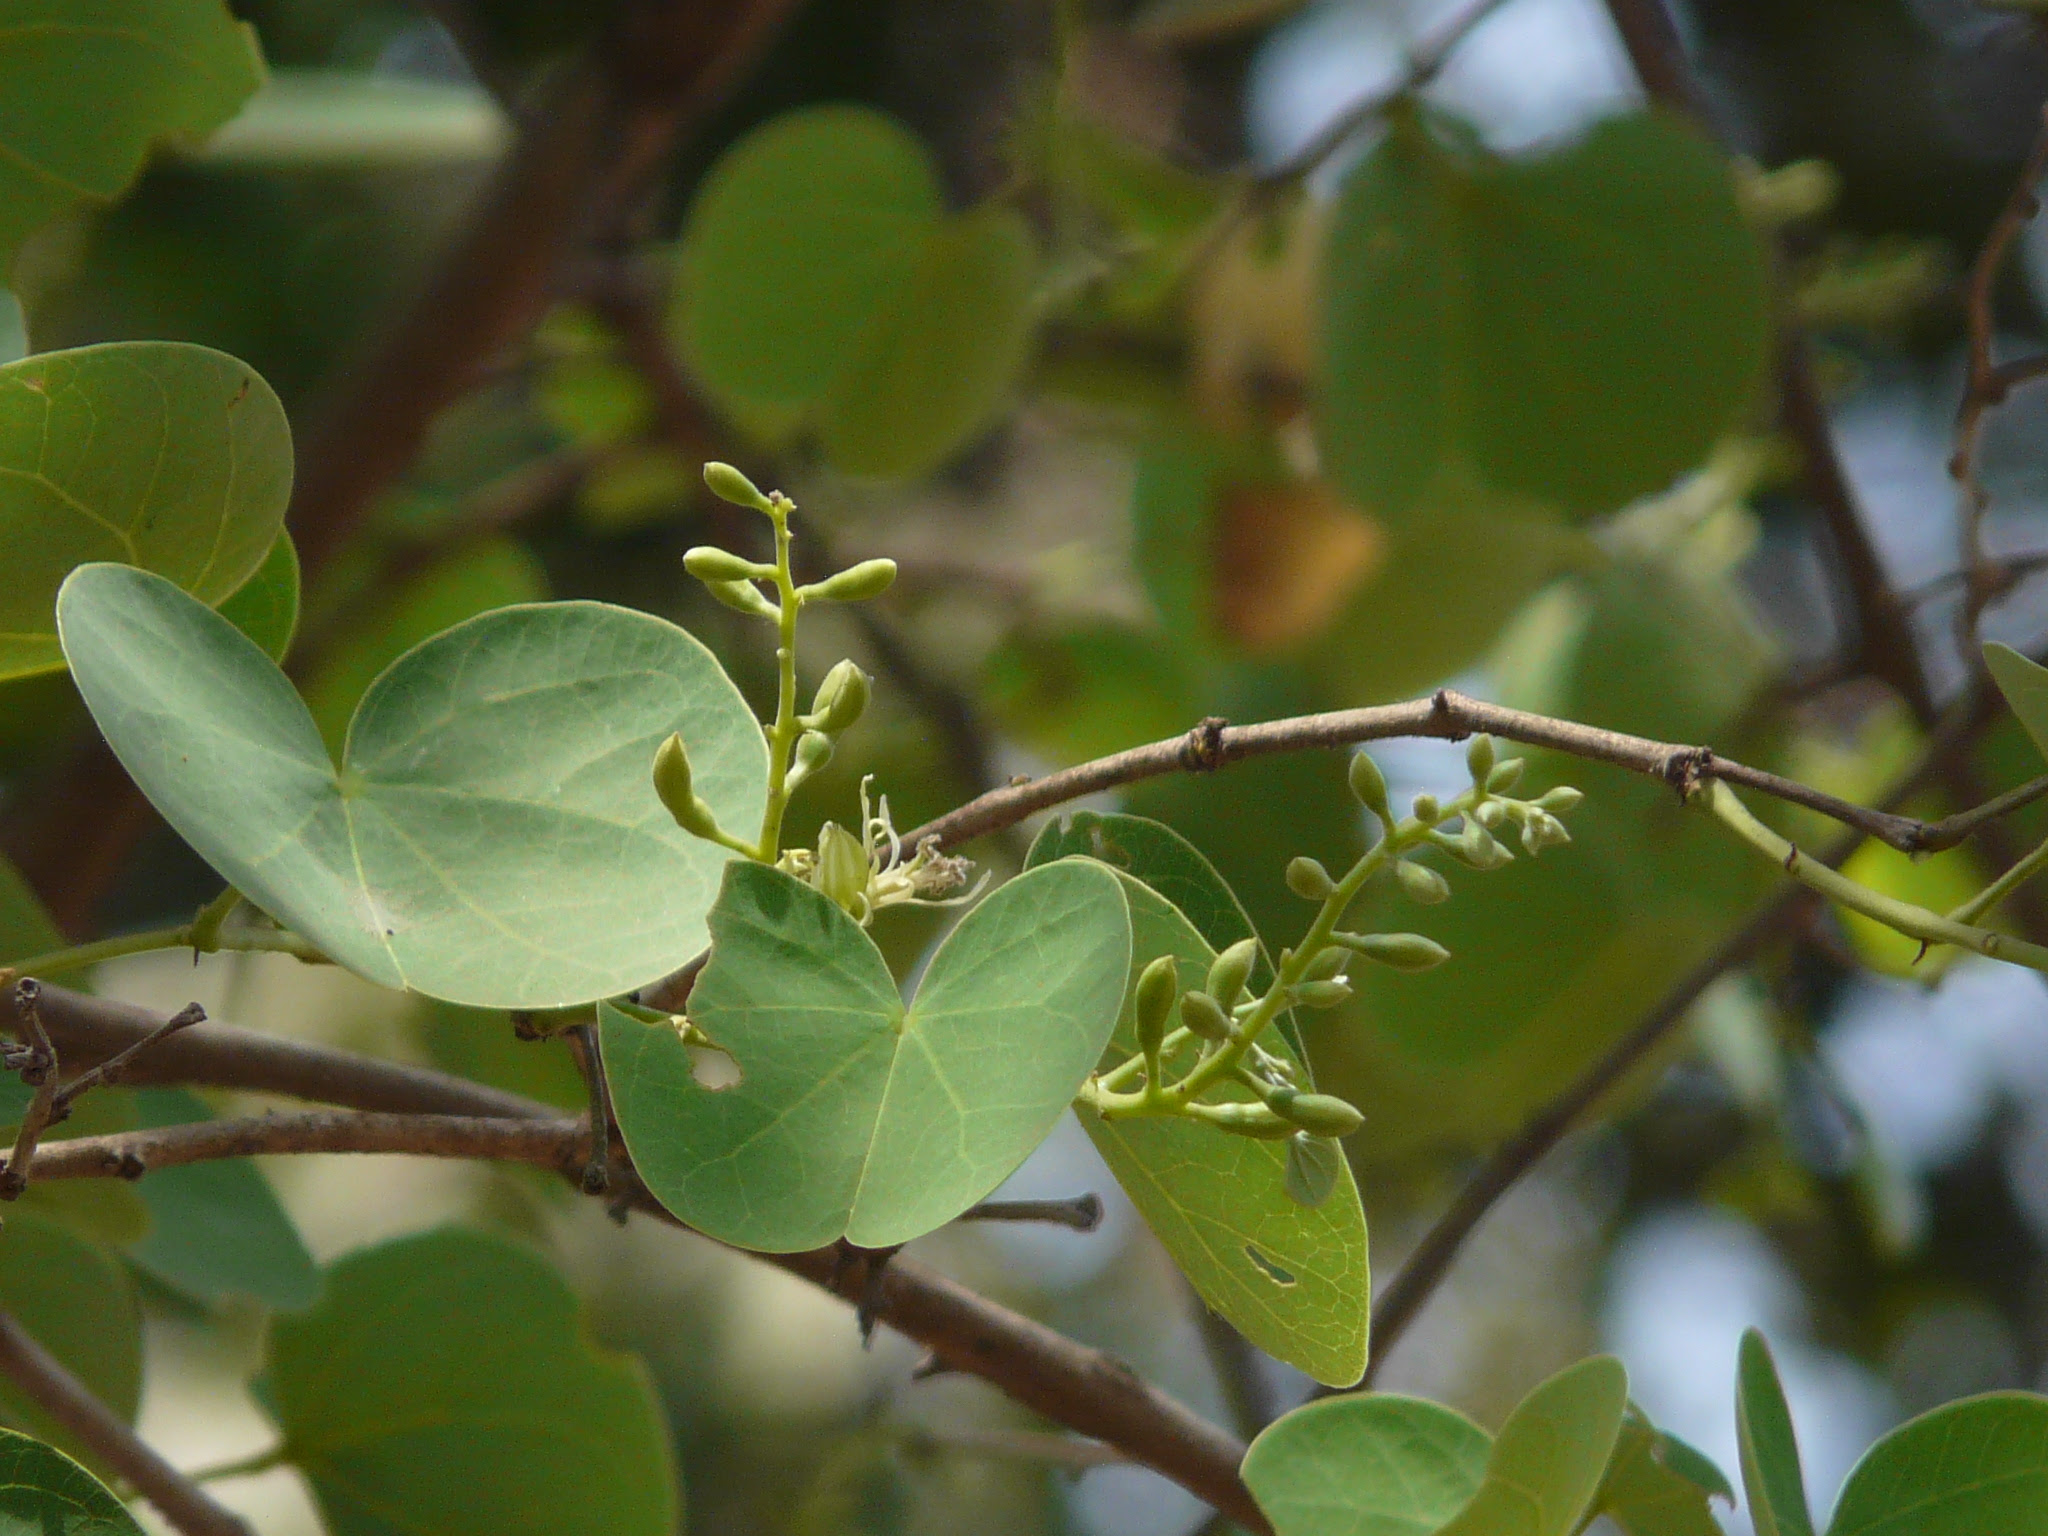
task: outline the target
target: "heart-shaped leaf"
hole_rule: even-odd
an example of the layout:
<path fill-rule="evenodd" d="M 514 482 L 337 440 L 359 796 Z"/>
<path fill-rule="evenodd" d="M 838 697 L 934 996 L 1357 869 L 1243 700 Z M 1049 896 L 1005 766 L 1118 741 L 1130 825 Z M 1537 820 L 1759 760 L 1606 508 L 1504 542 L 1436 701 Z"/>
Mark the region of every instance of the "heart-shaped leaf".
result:
<path fill-rule="evenodd" d="M 267 384 L 247 365 L 212 349 L 182 343 L 114 343 L 34 355 L 0 368 L 0 544 L 11 574 L 0 590 L 0 678 L 61 669 L 64 664 L 52 614 L 60 585 L 73 568 L 91 561 L 119 561 L 155 571 L 210 605 L 221 604 L 252 578 L 278 541 L 292 479 L 292 444 L 283 408 Z"/>
<path fill-rule="evenodd" d="M 1471 1500 L 1482 1482 L 1492 1441 L 1485 1431 L 1462 1414 L 1434 1402 L 1390 1394 L 1360 1394 L 1328 1398 L 1294 1410 L 1267 1428 L 1253 1442 L 1242 1465 L 1242 1477 L 1278 1536 L 1431 1536 Z"/>
<path fill-rule="evenodd" d="M 2043 1536 L 2048 1532 L 2048 1396 L 2008 1390 L 1948 1403 L 1892 1431 L 1868 1450 L 1845 1483 L 1828 1536 Z"/>
<path fill-rule="evenodd" d="M 9 106 L 0 131 L 0 272 L 11 265 L 22 240 L 38 226 L 85 201 L 113 199 L 136 177 L 151 146 L 165 138 L 201 138 L 231 118 L 262 81 L 262 63 L 253 28 L 236 20 L 223 0 L 9 0 L 0 41 L 0 96 Z"/>
<path fill-rule="evenodd" d="M 668 1432 L 647 1375 L 637 1362 L 592 1345 L 582 1327 L 576 1298 L 549 1264 L 524 1249 L 480 1234 L 442 1229 L 347 1255 L 327 1269 L 322 1300 L 310 1312 L 273 1321 L 267 1377 L 289 1460 L 306 1473 L 333 1536 L 653 1536 L 672 1536 L 680 1527 Z"/>
<path fill-rule="evenodd" d="M 141 1323 L 134 1288 L 126 1269 L 108 1252 L 45 1212 L 15 1207 L 8 1211 L 5 1232 L 0 1234 L 0 1303 L 26 1330 L 121 1419 L 132 1422 L 139 1407 L 142 1381 Z M 90 1449 L 73 1438 L 11 1384 L 0 1386 L 0 1412 L 6 1422 L 57 1442 L 71 1454 L 91 1455 Z"/>
<path fill-rule="evenodd" d="M 21 1536 L 144 1536 L 140 1527 L 115 1495 L 75 1461 L 43 1442 L 13 1431 L 0 1429 L 0 1531 Z"/>
<path fill-rule="evenodd" d="M 1587 1516 L 1606 1473 L 1627 1403 L 1627 1373 L 1615 1358 L 1602 1355 L 1577 1362 L 1536 1388 L 1509 1416 L 1493 1446 L 1482 1483 L 1468 1504 L 1441 1529 L 1440 1536 L 1572 1536 Z"/>
<path fill-rule="evenodd" d="M 698 951 L 725 851 L 680 831 L 653 792 L 649 768 L 660 740 L 679 728 L 688 743 L 698 789 L 728 826 L 751 827 L 765 802 L 765 747 L 759 726 L 710 653 L 682 630 L 651 616 L 592 602 L 523 606 L 481 615 L 418 646 L 385 671 L 359 704 L 337 772 L 305 707 L 275 664 L 226 620 L 158 576 L 121 566 L 91 565 L 72 574 L 59 597 L 59 624 L 78 687 L 116 755 L 176 831 L 251 901 L 340 963 L 378 983 L 483 1007 L 556 1007 L 640 986 Z"/>
<path fill-rule="evenodd" d="M 1764 379 L 1772 327 L 1768 264 L 1760 238 L 1742 214 L 1727 161 L 1687 126 L 1659 113 L 1604 121 L 1579 141 L 1543 158 L 1506 162 L 1479 148 L 1461 123 L 1405 110 L 1394 115 L 1386 138 L 1351 174 L 1338 203 L 1325 261 L 1323 441 L 1334 478 L 1367 510 L 1395 521 L 1411 513 L 1446 471 L 1473 471 L 1494 490 L 1531 496 L 1578 514 L 1599 514 L 1661 489 L 1703 460 L 1717 438 L 1735 426 Z"/>
<path fill-rule="evenodd" d="M 2021 724 L 2044 756 L 2048 756 L 2048 671 L 2005 645 L 1993 643 L 1983 647 L 1987 668 Z"/>
<path fill-rule="evenodd" d="M 1752 1524 L 1759 1536 L 1814 1536 L 1794 1429 L 1772 1356 L 1762 1334 L 1753 1328 L 1746 1331 L 1739 1346 L 1736 1403 L 1739 1455 Z"/>
<path fill-rule="evenodd" d="M 603 1053 L 619 1123 L 640 1175 L 665 1206 L 687 1224 L 733 1245 L 775 1252 L 809 1249 L 843 1236 L 860 1247 L 891 1247 L 934 1229 L 989 1193 L 1043 1140 L 1098 1060 L 1116 1022 L 1131 958 L 1131 924 L 1118 878 L 1097 864 L 1072 860 L 1029 872 L 1004 885 L 967 915 L 936 951 L 907 1010 L 874 942 L 842 909 L 801 881 L 763 864 L 732 863 L 711 918 L 712 958 L 690 995 L 690 1019 L 738 1064 L 740 1083 L 715 1091 L 699 1086 L 677 1031 L 601 1007 Z"/>

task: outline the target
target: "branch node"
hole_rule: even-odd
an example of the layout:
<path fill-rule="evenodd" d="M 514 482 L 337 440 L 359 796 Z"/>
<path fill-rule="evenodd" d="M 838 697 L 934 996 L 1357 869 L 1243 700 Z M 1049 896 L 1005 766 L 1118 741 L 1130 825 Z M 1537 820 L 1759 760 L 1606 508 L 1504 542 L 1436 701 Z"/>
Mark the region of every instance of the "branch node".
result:
<path fill-rule="evenodd" d="M 1668 754 L 1662 766 L 1662 775 L 1676 792 L 1681 802 L 1689 802 L 1704 779 L 1713 776 L 1715 768 L 1715 754 L 1710 746 L 1680 748 Z"/>
<path fill-rule="evenodd" d="M 1224 766 L 1223 734 L 1229 722 L 1221 716 L 1206 716 L 1186 734 L 1181 749 L 1181 761 L 1185 770 L 1191 772 L 1213 772 Z"/>

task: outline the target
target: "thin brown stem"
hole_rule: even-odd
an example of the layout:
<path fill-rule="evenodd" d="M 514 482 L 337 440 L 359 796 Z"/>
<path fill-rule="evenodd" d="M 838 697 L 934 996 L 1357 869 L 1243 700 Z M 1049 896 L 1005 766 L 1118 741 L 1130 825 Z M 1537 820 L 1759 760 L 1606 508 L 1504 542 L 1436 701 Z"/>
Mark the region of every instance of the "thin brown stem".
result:
<path fill-rule="evenodd" d="M 116 1055 L 84 1072 L 56 1093 L 51 1116 L 52 1121 L 62 1121 L 74 1100 L 96 1087 L 117 1083 L 136 1058 L 179 1031 L 205 1021 L 207 1016 L 202 1006 L 194 1002 L 167 1018 L 147 1035 Z"/>
<path fill-rule="evenodd" d="M 18 1068 L 23 1081 L 35 1090 L 29 1106 L 24 1110 L 11 1153 L 0 1173 L 0 1200 L 17 1200 L 28 1186 L 28 1173 L 40 1136 L 51 1122 L 57 1100 L 59 1060 L 43 1020 L 41 1010 L 42 984 L 25 976 L 14 982 L 11 993 L 16 1020 L 28 1048 L 27 1060 Z"/>
<path fill-rule="evenodd" d="M 588 1156 L 581 1174 L 581 1188 L 586 1195 L 603 1195 L 608 1189 L 609 1140 L 611 1109 L 603 1061 L 595 1025 L 586 1023 L 574 1026 L 566 1035 L 587 1088 Z"/>
<path fill-rule="evenodd" d="M 1080 1233 L 1092 1233 L 1098 1229 L 1104 1216 L 1104 1207 L 1100 1197 L 1091 1192 L 1072 1198 L 1033 1200 L 1024 1199 L 984 1201 L 970 1207 L 955 1219 L 961 1221 L 1011 1223 L 1042 1223 L 1063 1226 Z"/>
<path fill-rule="evenodd" d="M 87 1448 L 94 1458 L 133 1486 L 184 1536 L 253 1536 L 246 1525 L 158 1455 L 8 1313 L 0 1309 L 0 1374 Z"/>

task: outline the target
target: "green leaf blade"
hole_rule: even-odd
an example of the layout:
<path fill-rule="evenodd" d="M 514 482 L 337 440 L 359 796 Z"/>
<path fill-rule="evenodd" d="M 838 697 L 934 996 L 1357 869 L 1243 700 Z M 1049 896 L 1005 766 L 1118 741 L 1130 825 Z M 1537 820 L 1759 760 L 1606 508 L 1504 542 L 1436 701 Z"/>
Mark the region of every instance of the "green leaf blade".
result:
<path fill-rule="evenodd" d="M 1739 1348 L 1736 1403 L 1739 1456 L 1751 1520 L 1759 1536 L 1814 1536 L 1794 1429 L 1774 1362 L 1762 1334 L 1753 1328 L 1745 1332 Z"/>
<path fill-rule="evenodd" d="M 1253 1441 L 1241 1469 L 1244 1480 L 1279 1536 L 1431 1536 L 1471 1500 L 1484 1478 L 1491 1438 L 1462 1414 L 1433 1402 L 1390 1394 L 1361 1394 L 1331 1398 L 1296 1409 L 1267 1428 Z"/>
<path fill-rule="evenodd" d="M 272 660 L 282 664 L 295 636 L 299 615 L 301 573 L 295 545 L 288 532 L 281 531 L 256 572 L 239 588 L 219 604 L 218 611 L 259 646 Z"/>
<path fill-rule="evenodd" d="M 1619 1434 L 1627 1401 L 1627 1375 L 1617 1359 L 1603 1356 L 1579 1361 L 1536 1388 L 1510 1415 L 1493 1447 L 1482 1484 L 1469 1503 L 1441 1529 L 1440 1536 L 1573 1536 L 1594 1505 Z"/>
<path fill-rule="evenodd" d="M 27 1435 L 0 1428 L 0 1536 L 143 1536 L 142 1529 L 115 1495 L 83 1467 L 58 1450 Z"/>
<path fill-rule="evenodd" d="M 48 1214 L 19 1206 L 9 1211 L 5 1231 L 0 1233 L 0 1304 L 120 1419 L 132 1423 L 140 1405 L 143 1361 L 140 1314 L 131 1278 L 112 1254 Z M 0 1417 L 89 1461 L 92 1454 L 11 1385 L 0 1385 Z"/>
<path fill-rule="evenodd" d="M 1948 1403 L 1894 1430 L 1867 1451 L 1845 1483 L 1828 1536 L 1980 1536 L 2041 1536 L 2048 1531 L 2048 1396 L 2008 1390 Z"/>

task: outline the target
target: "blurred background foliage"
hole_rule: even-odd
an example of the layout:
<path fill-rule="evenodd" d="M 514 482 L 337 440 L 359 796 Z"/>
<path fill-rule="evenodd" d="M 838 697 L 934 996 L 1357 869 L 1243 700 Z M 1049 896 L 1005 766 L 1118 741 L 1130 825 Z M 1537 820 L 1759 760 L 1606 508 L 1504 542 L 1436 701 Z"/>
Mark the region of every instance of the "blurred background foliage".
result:
<path fill-rule="evenodd" d="M 1462 8 L 1419 0 L 808 0 L 727 105 L 677 151 L 648 204 L 578 244 L 540 323 L 435 421 L 422 453 L 309 583 L 289 666 L 332 743 L 369 679 L 411 644 L 477 611 L 543 597 L 598 597 L 668 615 L 705 639 L 758 702 L 773 678 L 758 639 L 681 574 L 684 547 L 756 538 L 696 477 L 714 455 L 794 494 L 815 562 L 890 554 L 904 575 L 881 614 L 820 618 L 810 671 L 849 651 L 879 676 L 878 706 L 796 805 L 794 838 L 850 814 L 868 774 L 905 829 L 991 785 L 1188 729 L 1403 698 L 1445 682 L 1504 703 L 1724 752 L 1860 798 L 1874 796 L 1923 749 L 1936 704 L 1959 687 L 1956 495 L 1943 467 L 1964 367 L 1961 273 L 2007 194 L 2048 98 L 2048 47 L 2025 19 L 1962 0 L 1686 0 L 1673 6 L 1736 171 L 1676 120 L 1651 115 L 1599 0 L 1503 0 L 1420 93 L 1308 168 L 1293 159 Z M 1528 1386 L 1591 1345 L 1616 1348 L 1656 1421 L 1734 1465 L 1730 1367 L 1743 1325 L 1772 1331 L 1822 1504 L 1865 1443 L 1905 1414 L 1997 1385 L 2048 1388 L 2048 994 L 2033 973 L 1947 958 L 1831 916 L 1801 923 L 1702 999 L 1685 1034 L 1502 1206 L 1381 1379 L 1497 1421 Z M 14 272 L 36 350 L 121 338 L 192 339 L 237 353 L 275 385 L 305 440 L 435 271 L 563 60 L 606 28 L 613 6 L 545 0 L 247 0 L 273 81 L 215 140 L 160 157 L 126 198 L 39 234 Z M 500 1170 L 302 1157 L 269 1172 L 314 1256 L 451 1217 L 512 1231 L 557 1253 L 610 1339 L 655 1371 L 699 1530 L 1184 1533 L 1204 1519 L 1191 1498 L 1130 1467 L 1045 1467 L 1017 1410 L 965 1379 L 909 1380 L 909 1352 L 788 1278 L 639 1222 L 622 1231 L 548 1180 Z M 1531 777 L 1588 791 L 1569 852 L 1459 885 L 1449 905 L 1406 917 L 1458 957 L 1425 977 L 1380 973 L 1308 1038 L 1321 1080 L 1368 1113 L 1351 1147 L 1386 1275 L 1476 1156 L 1592 1061 L 1755 910 L 1771 875 L 1647 782 L 1549 759 Z M 1102 1231 L 951 1228 L 920 1245 L 964 1280 L 1119 1355 L 1206 1411 L 1253 1428 L 1308 1384 L 1218 1337 L 1071 1124 L 1016 1178 L 1015 1192 L 1105 1195 Z M 81 1227 L 126 1250 L 129 1273 L 66 1280 L 67 1295 L 140 1310 L 147 1357 L 99 1361 L 98 1378 L 182 1464 L 231 1459 L 262 1439 L 242 1382 L 266 1306 L 303 1300 L 302 1253 L 252 1265 L 235 1294 L 194 1290 L 153 1178 L 143 1201 L 12 1217 L 0 1292 L 33 1321 L 23 1243 L 90 1269 Z M 0 820 L 21 875 L 76 937 L 183 918 L 214 879 L 139 803 L 80 767 L 90 724 L 60 675 L 0 684 Z M 105 992 L 405 1055 L 575 1107 L 581 1083 L 561 1046 L 519 1042 L 502 1018 L 407 1002 L 271 956 L 122 961 L 93 978 Z M 1297 851 L 1343 865 L 1363 838 L 1338 759 L 1311 755 L 1137 786 L 1120 803 L 1179 827 L 1217 862 L 1274 944 L 1302 922 L 1280 872 Z M 1779 418 L 1774 331 L 1801 324 L 1866 533 L 1917 643 L 1931 699 L 1866 674 L 1853 641 L 1867 621 Z M 1987 613 L 1986 633 L 2038 652 L 2048 611 L 2025 557 L 2048 546 L 2048 403 L 2023 393 L 1989 427 L 1990 540 L 2024 574 Z M 2038 808 L 1939 861 L 1859 853 L 1857 878 L 1946 910 L 2048 831 Z M 2040 771 L 2010 723 L 1953 760 L 1912 810 L 1941 815 Z M 2030 230 L 1995 299 L 2010 343 L 2043 332 L 2048 241 Z M 219 1484 L 268 1534 L 314 1528 L 289 1472 Z M 1456 748 L 1387 744 L 1397 795 L 1458 785 Z M 927 912 L 887 918 L 876 936 L 907 970 L 939 930 Z M 2039 939 L 2048 907 L 2022 894 L 2009 921 Z M 975 856 L 1014 869 L 1023 843 L 992 838 Z M 2 892 L 14 939 L 39 918 Z"/>

